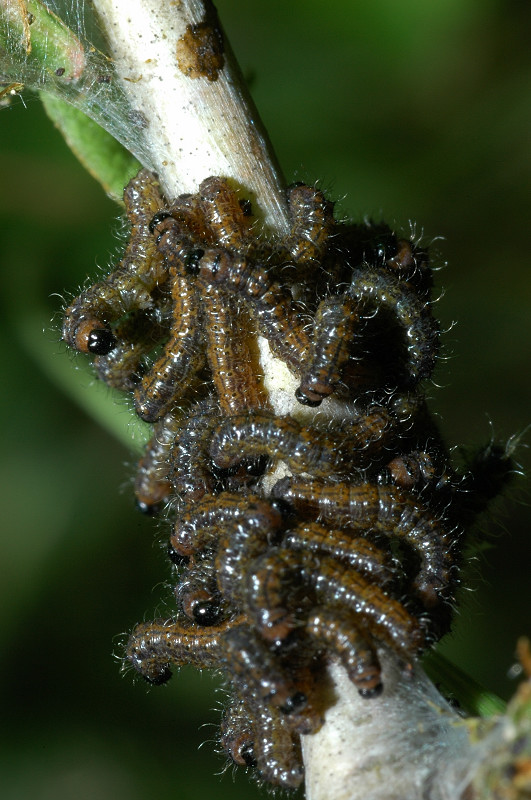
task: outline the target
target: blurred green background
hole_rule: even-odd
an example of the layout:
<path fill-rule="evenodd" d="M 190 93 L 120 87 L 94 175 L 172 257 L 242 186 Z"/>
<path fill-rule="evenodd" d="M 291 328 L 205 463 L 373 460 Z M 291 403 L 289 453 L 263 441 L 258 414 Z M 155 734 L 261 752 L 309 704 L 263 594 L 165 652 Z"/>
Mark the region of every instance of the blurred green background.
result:
<path fill-rule="evenodd" d="M 224 762 L 214 754 L 215 723 L 222 698 L 210 677 L 182 670 L 167 687 L 150 690 L 118 670 L 123 633 L 164 606 L 169 572 L 156 525 L 134 511 L 131 488 L 135 455 L 98 426 L 57 383 L 78 368 L 75 384 L 86 401 L 94 395 L 93 379 L 59 342 L 60 294 L 71 297 L 86 278 L 111 265 L 120 249 L 118 210 L 70 154 L 31 93 L 0 110 L 0 208 L 2 281 L 0 328 L 3 377 L 0 399 L 2 516 L 1 601 L 1 707 L 0 790 L 4 800 L 79 800 L 251 798 L 264 794 L 244 777 L 218 776 Z M 439 252 L 441 299 L 436 308 L 445 328 L 443 360 L 429 391 L 450 445 L 481 444 L 492 435 L 504 439 L 531 424 L 531 293 L 529 216 L 531 209 L 531 5 L 525 0 L 367 0 L 361 1 L 274 0 L 264 3 L 218 0 L 218 10 L 271 136 L 288 180 L 318 180 L 346 216 L 383 218 L 408 230 L 412 220 Z M 442 647 L 461 667 L 506 698 L 515 688 L 507 676 L 518 634 L 531 633 L 529 592 L 531 567 L 529 478 L 519 478 L 494 510 L 492 548 L 469 565 L 473 590 L 464 596 L 454 631 Z M 516 454 L 528 473 L 531 459 L 524 445 Z M 115 415 L 128 415 L 125 405 L 116 401 Z"/>

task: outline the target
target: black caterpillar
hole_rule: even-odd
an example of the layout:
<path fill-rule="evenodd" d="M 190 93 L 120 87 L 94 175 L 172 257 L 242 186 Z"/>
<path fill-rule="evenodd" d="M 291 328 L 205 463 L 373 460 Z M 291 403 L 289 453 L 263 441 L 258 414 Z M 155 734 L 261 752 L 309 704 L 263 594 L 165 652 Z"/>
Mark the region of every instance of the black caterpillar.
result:
<path fill-rule="evenodd" d="M 285 238 L 267 241 L 256 236 L 251 204 L 219 177 L 206 178 L 195 193 L 165 204 L 154 176 L 144 169 L 126 187 L 124 200 L 133 231 L 121 263 L 107 278 L 86 290 L 66 309 L 62 338 L 75 349 L 93 354 L 100 379 L 130 394 L 138 415 L 155 426 L 139 466 L 134 490 L 140 510 L 155 515 L 167 504 L 173 521 L 168 553 L 176 568 L 175 617 L 137 625 L 129 640 L 125 660 L 154 685 L 168 681 L 173 667 L 182 664 L 225 669 L 231 699 L 221 724 L 220 747 L 235 763 L 251 768 L 272 784 L 293 788 L 303 779 L 299 737 L 321 727 L 326 703 L 319 688 L 328 659 L 338 659 L 366 702 L 383 692 L 377 649 L 384 644 L 407 666 L 449 628 L 465 533 L 512 468 L 509 452 L 492 445 L 479 453 L 466 474 L 457 473 L 424 401 L 420 383 L 432 374 L 439 350 L 439 327 L 431 312 L 432 276 L 426 251 L 381 224 L 340 224 L 334 220 L 332 204 L 315 188 L 296 183 L 286 191 L 292 229 Z M 294 394 L 300 406 L 317 406 L 332 395 L 345 403 L 344 422 L 308 423 L 272 412 L 259 368 L 255 336 L 265 337 L 273 354 L 287 365 L 299 384 Z M 289 473 L 265 492 L 263 478 L 281 462 Z"/>

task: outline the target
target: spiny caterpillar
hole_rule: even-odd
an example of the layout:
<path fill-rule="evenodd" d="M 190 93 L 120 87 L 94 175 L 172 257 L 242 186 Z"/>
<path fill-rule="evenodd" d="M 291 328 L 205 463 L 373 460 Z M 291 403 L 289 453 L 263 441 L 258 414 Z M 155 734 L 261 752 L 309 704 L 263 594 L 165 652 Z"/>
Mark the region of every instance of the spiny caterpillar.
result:
<path fill-rule="evenodd" d="M 317 188 L 297 183 L 285 190 L 291 226 L 288 235 L 267 241 L 258 236 L 250 202 L 220 177 L 208 177 L 195 192 L 165 203 L 154 175 L 142 169 L 123 194 L 132 235 L 119 266 L 104 280 L 85 290 L 66 310 L 62 337 L 72 348 L 94 354 L 99 378 L 130 395 L 137 415 L 153 424 L 153 434 L 138 465 L 135 492 L 140 510 L 155 515 L 166 505 L 172 523 L 168 551 L 175 570 L 175 615 L 136 626 L 130 637 L 124 658 L 149 682 L 160 685 L 181 664 L 224 669 L 230 701 L 221 723 L 220 746 L 233 762 L 254 770 L 272 784 L 294 789 L 303 778 L 299 736 L 319 730 L 327 704 L 321 688 L 328 659 L 338 660 L 366 702 L 384 691 L 378 654 L 380 645 L 392 650 L 407 670 L 424 649 L 448 630 L 466 531 L 511 470 L 509 454 L 493 446 L 482 451 L 466 475 L 457 473 L 424 401 L 421 385 L 433 372 L 439 349 L 439 325 L 432 315 L 431 276 L 427 252 L 384 225 L 336 223 L 332 205 Z M 311 423 L 273 413 L 258 365 L 256 337 L 260 335 L 296 378 L 298 406 L 319 406 L 331 396 L 345 403 L 344 419 L 332 423 L 317 415 Z M 264 478 L 282 463 L 284 472 L 266 492 Z"/>

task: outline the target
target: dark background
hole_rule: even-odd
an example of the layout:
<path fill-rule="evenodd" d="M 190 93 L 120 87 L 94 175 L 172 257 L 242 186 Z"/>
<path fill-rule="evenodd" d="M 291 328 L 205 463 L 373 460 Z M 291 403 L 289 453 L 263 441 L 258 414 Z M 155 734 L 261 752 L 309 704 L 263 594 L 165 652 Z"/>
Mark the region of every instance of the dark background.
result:
<path fill-rule="evenodd" d="M 65 380 L 91 398 L 92 381 L 59 341 L 60 293 L 74 294 L 85 278 L 112 263 L 118 250 L 119 211 L 69 152 L 30 93 L 0 110 L 2 292 L 0 297 L 2 550 L 0 582 L 2 733 L 0 768 L 3 800 L 80 800 L 250 798 L 260 794 L 242 775 L 234 786 L 230 774 L 216 777 L 224 762 L 212 752 L 221 695 L 214 693 L 211 677 L 184 670 L 166 687 L 149 691 L 118 668 L 123 632 L 163 607 L 169 572 L 154 523 L 136 514 L 131 495 L 134 454 L 96 424 L 63 387 Z M 529 259 L 531 77 L 530 4 L 514 0 L 366 1 L 268 0 L 267 4 L 220 0 L 217 7 L 289 180 L 318 181 L 346 216 L 384 218 L 408 231 L 411 220 L 440 253 L 438 314 L 446 329 L 443 360 L 428 390 L 450 445 L 480 444 L 492 435 L 503 440 L 530 425 L 531 277 Z M 455 631 L 442 647 L 462 668 L 506 698 L 515 688 L 507 676 L 518 634 L 531 633 L 529 609 L 530 538 L 529 479 L 521 476 L 493 512 L 491 548 L 471 563 L 472 586 L 461 605 Z M 529 472 L 530 454 L 523 444 L 516 455 Z M 118 402 L 113 410 L 122 424 L 127 410 Z"/>

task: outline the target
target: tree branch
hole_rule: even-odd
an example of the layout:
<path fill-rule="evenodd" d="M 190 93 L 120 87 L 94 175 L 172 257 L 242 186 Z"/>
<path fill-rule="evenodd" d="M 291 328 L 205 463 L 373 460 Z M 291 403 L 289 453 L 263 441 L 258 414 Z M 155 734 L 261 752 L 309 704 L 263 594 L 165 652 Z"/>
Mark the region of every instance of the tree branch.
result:
<path fill-rule="evenodd" d="M 199 182 L 209 175 L 220 175 L 243 187 L 255 197 L 264 222 L 275 232 L 285 233 L 288 224 L 282 177 L 268 140 L 212 6 L 199 0 L 177 3 L 147 0 L 92 0 L 107 37 L 117 76 L 129 101 L 133 117 L 139 120 L 149 165 L 158 174 L 168 197 L 175 197 L 181 193 L 196 191 Z"/>

